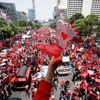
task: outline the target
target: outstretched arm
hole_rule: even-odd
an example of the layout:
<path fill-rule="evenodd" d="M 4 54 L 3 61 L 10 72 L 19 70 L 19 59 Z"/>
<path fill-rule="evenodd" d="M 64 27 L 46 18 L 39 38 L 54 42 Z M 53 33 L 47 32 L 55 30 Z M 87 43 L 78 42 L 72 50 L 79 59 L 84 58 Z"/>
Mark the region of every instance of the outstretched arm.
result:
<path fill-rule="evenodd" d="M 52 59 L 48 67 L 48 69 L 47 74 L 45 80 L 43 80 L 41 81 L 38 89 L 36 93 L 36 96 L 32 99 L 35 100 L 49 100 L 49 99 L 51 92 L 52 87 L 53 87 L 51 83 L 52 83 L 52 78 L 53 80 L 54 73 L 56 69 L 60 64 L 62 62 L 62 58 L 60 57 L 59 57 L 55 59 Z"/>

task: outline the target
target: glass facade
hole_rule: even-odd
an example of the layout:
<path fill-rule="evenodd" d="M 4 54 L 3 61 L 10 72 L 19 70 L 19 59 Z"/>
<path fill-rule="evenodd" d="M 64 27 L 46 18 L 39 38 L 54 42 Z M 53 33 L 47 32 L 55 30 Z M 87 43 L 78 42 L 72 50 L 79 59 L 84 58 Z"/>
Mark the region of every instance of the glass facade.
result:
<path fill-rule="evenodd" d="M 0 6 L 1 4 L 4 8 L 4 10 L 8 17 L 9 16 L 11 20 L 12 21 L 14 21 L 12 22 L 17 21 L 16 10 L 16 8 L 14 3 L 6 3 L 0 2 Z"/>

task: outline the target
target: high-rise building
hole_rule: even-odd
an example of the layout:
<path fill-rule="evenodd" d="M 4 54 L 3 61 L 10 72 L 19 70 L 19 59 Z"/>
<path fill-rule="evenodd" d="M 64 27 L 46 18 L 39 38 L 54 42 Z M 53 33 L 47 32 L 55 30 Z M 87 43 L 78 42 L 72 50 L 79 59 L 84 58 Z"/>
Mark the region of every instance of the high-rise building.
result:
<path fill-rule="evenodd" d="M 34 21 L 36 19 L 35 8 L 35 0 L 32 0 L 32 9 L 29 9 L 28 12 L 28 17 L 30 21 Z"/>
<path fill-rule="evenodd" d="M 62 5 L 59 6 L 54 8 L 54 10 L 53 15 L 55 19 L 58 19 L 65 18 L 63 17 L 67 15 L 67 10 L 66 6 L 60 6 Z"/>
<path fill-rule="evenodd" d="M 100 16 L 100 0 L 68 0 L 67 5 L 67 16 L 72 16 L 73 14 L 78 13 L 78 12 L 84 14 L 82 15 L 86 16 L 90 14 L 94 14 Z"/>
<path fill-rule="evenodd" d="M 5 12 L 3 13 L 7 13 L 6 14 L 11 20 L 11 21 L 15 22 L 13 21 L 17 21 L 16 10 L 15 4 L 13 3 L 8 3 L 0 2 L 0 6 L 1 4 L 0 8 Z"/>
<path fill-rule="evenodd" d="M 32 0 L 32 9 L 30 10 L 31 16 L 31 18 L 33 18 L 32 20 L 35 20 L 36 19 L 35 8 L 35 0 Z M 33 13 L 33 17 L 32 16 Z M 32 11 L 33 11 L 33 12 L 32 13 Z M 30 17 L 30 16 L 29 15 L 29 17 Z"/>
<path fill-rule="evenodd" d="M 82 12 L 83 0 L 68 0 L 67 5 L 67 16 L 71 16 L 76 13 L 78 12 Z M 89 0 L 87 0 L 87 1 L 88 1 Z"/>
<path fill-rule="evenodd" d="M 66 6 L 62 6 L 61 4 L 61 0 L 57 0 L 57 4 L 55 8 L 54 9 L 53 15 L 56 20 L 57 18 L 57 20 L 62 18 L 67 15 L 67 7 Z"/>
<path fill-rule="evenodd" d="M 35 20 L 35 16 L 34 11 L 35 13 L 34 9 L 29 9 L 28 12 L 28 17 L 30 21 L 34 21 Z"/>
<path fill-rule="evenodd" d="M 94 14 L 100 16 L 100 0 L 84 0 L 82 11 L 82 13 L 85 17 L 86 16 L 90 14 Z"/>

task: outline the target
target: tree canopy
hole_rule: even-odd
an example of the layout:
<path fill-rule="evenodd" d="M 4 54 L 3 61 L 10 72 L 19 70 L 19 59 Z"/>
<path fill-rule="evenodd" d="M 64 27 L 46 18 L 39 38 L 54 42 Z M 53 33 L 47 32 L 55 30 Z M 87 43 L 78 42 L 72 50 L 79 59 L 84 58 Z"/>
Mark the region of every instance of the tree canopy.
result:
<path fill-rule="evenodd" d="M 86 33 L 84 34 L 85 36 L 88 31 L 88 28 L 86 24 L 84 19 L 79 19 L 74 22 L 74 26 L 79 30 L 80 34 Z"/>
<path fill-rule="evenodd" d="M 79 31 L 79 32 L 87 34 L 89 37 L 92 33 L 93 32 L 98 33 L 96 32 L 100 31 L 99 27 L 100 29 L 100 23 L 98 23 L 99 17 L 93 14 L 90 15 L 89 15 L 85 18 L 78 19 L 73 23 L 75 26 Z"/>
<path fill-rule="evenodd" d="M 56 21 L 54 20 L 50 22 L 49 26 L 54 29 L 56 28 Z"/>
<path fill-rule="evenodd" d="M 83 19 L 85 17 L 80 13 L 76 13 L 67 20 L 72 24 L 77 20 L 79 19 Z"/>

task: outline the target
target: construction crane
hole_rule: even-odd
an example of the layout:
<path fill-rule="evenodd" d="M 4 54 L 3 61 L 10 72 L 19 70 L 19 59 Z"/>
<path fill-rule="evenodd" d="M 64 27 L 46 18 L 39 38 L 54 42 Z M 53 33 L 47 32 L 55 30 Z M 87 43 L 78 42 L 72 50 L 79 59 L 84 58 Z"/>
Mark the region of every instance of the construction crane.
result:
<path fill-rule="evenodd" d="M 35 0 L 32 0 L 32 4 L 34 10 L 35 8 Z"/>

